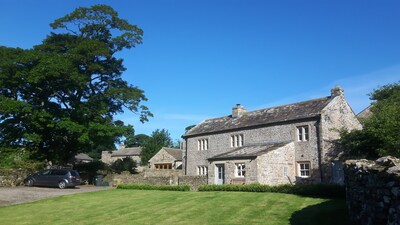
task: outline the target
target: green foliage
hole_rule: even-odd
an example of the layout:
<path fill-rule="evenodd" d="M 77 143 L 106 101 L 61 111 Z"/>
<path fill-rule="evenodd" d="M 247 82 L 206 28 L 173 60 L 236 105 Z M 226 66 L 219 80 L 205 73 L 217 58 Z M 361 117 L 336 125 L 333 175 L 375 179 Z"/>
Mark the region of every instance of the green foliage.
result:
<path fill-rule="evenodd" d="M 22 148 L 10 147 L 0 147 L 0 168 L 3 169 L 22 169 L 31 171 L 35 171 L 43 168 L 44 167 L 44 163 L 38 161 L 30 160 L 31 157 L 30 152 Z"/>
<path fill-rule="evenodd" d="M 127 136 L 125 142 L 125 146 L 128 147 L 140 147 L 145 145 L 147 141 L 148 141 L 152 138 L 149 136 L 144 134 L 132 135 L 134 134 Z"/>
<path fill-rule="evenodd" d="M 117 189 L 122 189 L 141 190 L 153 190 L 172 191 L 190 191 L 190 186 L 188 185 L 159 185 L 141 184 L 121 184 L 117 186 Z"/>
<path fill-rule="evenodd" d="M 168 131 L 164 129 L 160 130 L 158 129 L 154 131 L 153 131 L 148 141 L 146 141 L 143 147 L 141 157 L 141 161 L 143 165 L 147 165 L 148 161 L 163 147 L 173 147 L 173 142 Z"/>
<path fill-rule="evenodd" d="M 78 152 L 87 152 L 104 149 L 114 149 L 114 143 L 119 141 L 122 136 L 132 133 L 133 127 L 124 125 L 122 121 L 114 120 L 114 115 L 122 113 L 125 108 L 137 114 L 141 122 L 145 122 L 151 114 L 148 108 L 141 103 L 147 100 L 143 90 L 129 84 L 120 77 L 125 70 L 121 60 L 115 57 L 115 53 L 124 49 L 129 49 L 141 43 L 143 31 L 139 28 L 118 17 L 117 13 L 111 7 L 104 5 L 97 5 L 89 8 L 81 7 L 50 24 L 56 30 L 46 37 L 41 44 L 27 50 L 16 48 L 0 47 L 0 145 L 5 146 L 22 146 L 34 153 L 41 159 L 47 159 L 57 163 L 65 163 Z"/>
<path fill-rule="evenodd" d="M 127 171 L 131 173 L 132 174 L 136 173 L 137 163 L 132 159 L 128 157 L 124 157 L 126 158 L 116 160 L 116 161 L 111 164 L 110 168 L 114 173 L 118 173 L 119 174 L 122 172 Z"/>
<path fill-rule="evenodd" d="M 322 184 L 300 185 L 288 185 L 290 184 L 272 186 L 266 185 L 258 184 L 236 185 L 228 184 L 226 185 L 203 185 L 199 187 L 198 191 L 224 191 L 247 192 L 267 192 L 280 193 L 293 194 L 303 196 L 325 198 L 345 198 L 345 190 L 344 186 L 337 185 L 331 184 Z"/>
<path fill-rule="evenodd" d="M 375 101 L 372 105 L 371 108 L 372 115 L 362 121 L 363 125 L 363 130 L 359 131 L 355 130 L 350 132 L 344 131 L 341 132 L 341 138 L 338 143 L 344 148 L 346 158 L 360 158 L 375 159 L 382 156 L 391 155 L 396 157 L 400 157 L 400 83 L 395 83 L 386 85 L 374 90 L 370 95 L 371 99 Z"/>
<path fill-rule="evenodd" d="M 80 175 L 82 180 L 89 182 L 87 183 L 92 183 L 92 182 L 97 174 L 98 174 L 98 171 L 107 171 L 109 170 L 109 166 L 101 161 L 97 160 L 87 163 L 83 163 L 74 165 L 74 170 L 76 170 L 78 171 Z"/>

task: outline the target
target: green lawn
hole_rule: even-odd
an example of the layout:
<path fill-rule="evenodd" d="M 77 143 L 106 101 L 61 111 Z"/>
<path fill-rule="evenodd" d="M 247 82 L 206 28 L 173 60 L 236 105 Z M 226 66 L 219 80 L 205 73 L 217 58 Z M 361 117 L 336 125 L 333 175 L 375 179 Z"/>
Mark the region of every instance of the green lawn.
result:
<path fill-rule="evenodd" d="M 108 224 L 116 225 L 129 224 L 187 224 L 191 225 L 200 224 L 303 224 L 311 225 L 346 224 L 345 204 L 344 200 L 333 200 L 301 197 L 287 194 L 267 193 L 221 192 L 184 192 L 162 191 L 117 190 L 98 191 L 97 192 L 63 196 L 29 203 L 5 207 L 0 207 L 0 224 L 8 225 L 15 224 Z"/>

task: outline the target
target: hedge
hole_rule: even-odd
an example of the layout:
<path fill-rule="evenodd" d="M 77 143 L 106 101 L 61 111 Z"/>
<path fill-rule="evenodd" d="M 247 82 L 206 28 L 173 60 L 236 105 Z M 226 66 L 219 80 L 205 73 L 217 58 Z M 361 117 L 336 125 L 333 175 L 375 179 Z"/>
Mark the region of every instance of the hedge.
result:
<path fill-rule="evenodd" d="M 122 189 L 141 190 L 154 190 L 173 191 L 190 191 L 190 186 L 188 185 L 159 185 L 141 184 L 121 184 L 117 186 L 117 189 Z"/>
<path fill-rule="evenodd" d="M 198 191 L 226 191 L 249 192 L 267 192 L 280 193 L 293 194 L 297 195 L 310 197 L 329 198 L 345 198 L 345 187 L 340 185 L 330 184 L 310 184 L 292 185 L 288 184 L 272 186 L 266 185 L 257 184 L 237 185 L 228 184 L 226 185 L 203 185 L 199 187 Z"/>

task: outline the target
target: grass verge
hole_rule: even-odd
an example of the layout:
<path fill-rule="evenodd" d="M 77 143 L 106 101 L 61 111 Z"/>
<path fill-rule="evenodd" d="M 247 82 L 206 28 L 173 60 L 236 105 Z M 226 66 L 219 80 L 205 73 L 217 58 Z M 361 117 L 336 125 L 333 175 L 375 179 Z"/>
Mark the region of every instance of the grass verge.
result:
<path fill-rule="evenodd" d="M 292 224 L 296 225 L 303 224 L 314 225 L 346 224 L 345 201 L 340 199 L 335 200 L 303 197 L 287 194 L 273 193 L 219 192 L 170 192 L 149 190 L 148 191 L 116 189 L 112 190 L 63 196 L 24 204 L 5 207 L 0 207 L 0 224 L 97 224 L 194 224 L 264 224 L 273 225 Z"/>

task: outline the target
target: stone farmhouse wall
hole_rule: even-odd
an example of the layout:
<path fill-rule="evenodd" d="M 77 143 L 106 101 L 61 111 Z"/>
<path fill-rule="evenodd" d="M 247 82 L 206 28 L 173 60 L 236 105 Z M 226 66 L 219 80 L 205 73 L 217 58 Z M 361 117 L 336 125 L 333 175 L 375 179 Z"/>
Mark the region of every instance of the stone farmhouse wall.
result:
<path fill-rule="evenodd" d="M 295 155 L 294 144 L 293 142 L 280 148 L 262 155 L 257 158 L 258 172 L 257 170 L 258 183 L 265 184 L 275 184 L 273 185 L 281 184 L 294 183 L 296 179 L 296 168 Z"/>
<path fill-rule="evenodd" d="M 343 95 L 338 95 L 327 105 L 321 115 L 320 130 L 322 138 L 320 141 L 321 149 L 322 149 L 321 156 L 322 173 L 324 178 L 323 182 L 330 182 L 332 177 L 332 173 L 331 162 L 336 161 L 340 153 L 341 149 L 336 146 L 335 141 L 340 138 L 339 130 L 344 129 L 348 130 L 352 130 L 356 129 L 358 130 L 362 129 L 362 125 L 356 117 L 353 111 Z"/>
<path fill-rule="evenodd" d="M 345 164 L 345 174 L 346 196 L 348 210 L 352 224 L 361 225 L 400 225 L 400 160 L 393 157 L 384 157 L 375 161 L 361 160 L 348 160 Z"/>
<path fill-rule="evenodd" d="M 296 161 L 310 161 L 312 169 L 319 169 L 318 156 L 317 120 L 305 120 L 294 123 L 285 123 L 273 125 L 265 127 L 249 129 L 231 132 L 207 135 L 192 137 L 187 139 L 187 145 L 188 151 L 186 157 L 186 166 L 187 175 L 192 176 L 197 175 L 197 166 L 208 166 L 210 176 L 214 176 L 212 174 L 214 170 L 209 163 L 207 159 L 219 154 L 234 150 L 232 149 L 230 142 L 231 135 L 238 135 L 243 134 L 244 140 L 244 145 L 266 142 L 295 142 L 295 157 Z M 305 142 L 297 142 L 297 126 L 309 126 L 309 141 Z M 201 139 L 208 139 L 209 146 L 208 150 L 199 151 L 197 147 L 197 142 Z M 319 172 L 312 175 L 314 180 L 320 181 L 320 176 Z"/>

